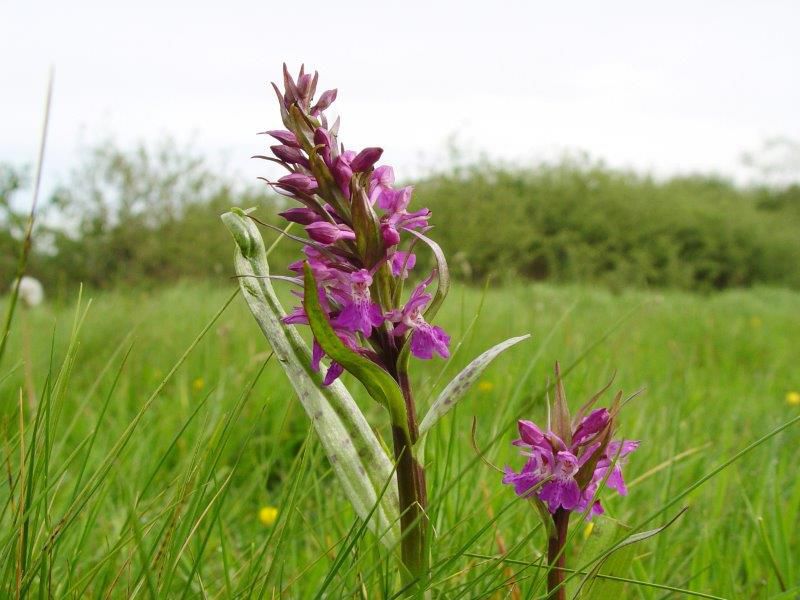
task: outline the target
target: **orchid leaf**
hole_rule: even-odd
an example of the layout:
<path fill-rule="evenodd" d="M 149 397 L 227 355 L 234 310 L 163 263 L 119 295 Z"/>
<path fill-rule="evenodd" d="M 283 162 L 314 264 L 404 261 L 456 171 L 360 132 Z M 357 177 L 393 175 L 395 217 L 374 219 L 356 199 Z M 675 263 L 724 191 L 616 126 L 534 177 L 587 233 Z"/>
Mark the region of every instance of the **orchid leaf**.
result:
<path fill-rule="evenodd" d="M 320 304 L 315 278 L 309 264 L 304 262 L 304 275 L 305 287 L 303 305 L 315 338 L 324 351 L 330 358 L 356 377 L 363 384 L 370 396 L 389 411 L 393 425 L 401 427 L 404 432 L 408 433 L 408 429 L 404 398 L 398 384 L 386 371 L 370 360 L 351 350 L 339 339 Z"/>
<path fill-rule="evenodd" d="M 437 243 L 423 234 L 409 229 L 408 232 L 412 234 L 425 243 L 430 247 L 434 255 L 437 265 L 437 278 L 438 282 L 437 289 L 433 298 L 427 308 L 424 315 L 426 320 L 430 322 L 437 313 L 439 308 L 448 294 L 450 283 L 449 271 L 446 259 L 442 250 L 438 243 Z"/>
<path fill-rule="evenodd" d="M 399 540 L 399 503 L 392 462 L 345 386 L 339 380 L 327 387 L 321 385 L 324 374 L 315 372 L 310 368 L 311 356 L 308 347 L 296 330 L 282 322 L 285 312 L 272 287 L 263 239 L 252 220 L 239 208 L 222 215 L 222 220 L 236 241 L 235 268 L 243 296 L 289 379 L 320 440 L 321 444 L 346 495 L 360 518 L 368 521 L 370 529 L 377 533 L 387 547 L 394 548 Z"/>
<path fill-rule="evenodd" d="M 529 498 L 529 501 L 533 504 L 544 527 L 547 535 L 548 540 L 557 538 L 557 533 L 553 517 L 545 503 L 532 493 Z"/>
<path fill-rule="evenodd" d="M 511 338 L 489 349 L 475 359 L 452 380 L 447 385 L 432 405 L 421 422 L 419 429 L 421 436 L 433 427 L 443 416 L 449 412 L 475 382 L 491 362 L 501 353 L 518 343 L 530 337 L 530 334 Z"/>

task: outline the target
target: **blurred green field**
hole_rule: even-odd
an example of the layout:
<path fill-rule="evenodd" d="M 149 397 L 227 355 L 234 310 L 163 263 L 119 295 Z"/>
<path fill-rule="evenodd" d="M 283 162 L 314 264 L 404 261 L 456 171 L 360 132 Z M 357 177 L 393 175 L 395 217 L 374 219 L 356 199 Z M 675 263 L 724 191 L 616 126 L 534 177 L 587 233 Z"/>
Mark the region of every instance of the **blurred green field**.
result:
<path fill-rule="evenodd" d="M 188 283 L 154 292 L 102 292 L 88 305 L 52 305 L 20 311 L 0 376 L 4 484 L 0 488 L 0 595 L 42 597 L 315 597 L 390 597 L 397 586 L 395 566 L 370 533 L 343 544 L 355 521 L 301 408 L 238 294 L 172 374 L 171 369 L 235 290 Z M 704 297 L 680 292 L 611 292 L 576 286 L 521 285 L 486 290 L 456 285 L 438 319 L 460 346 L 451 360 L 415 364 L 417 401 L 422 407 L 471 357 L 504 338 L 531 331 L 533 338 L 498 358 L 467 398 L 438 426 L 426 445 L 432 515 L 437 537 L 433 547 L 435 588 L 446 598 L 524 598 L 544 595 L 540 554 L 545 541 L 534 510 L 500 483 L 500 476 L 477 459 L 469 438 L 473 416 L 477 417 L 477 440 L 493 463 L 520 465 L 510 444 L 515 417 L 544 418 L 543 390 L 556 358 L 567 370 L 566 387 L 573 406 L 601 387 L 616 369 L 615 389 L 647 391 L 627 405 L 620 434 L 643 442 L 627 467 L 629 497 L 606 497 L 607 514 L 590 528 L 577 522 L 568 564 L 577 568 L 600 551 L 622 524 L 636 524 L 749 443 L 800 414 L 789 393 L 800 390 L 800 293 L 773 289 L 736 290 Z M 800 424 L 773 437 L 670 508 L 646 528 L 661 525 L 686 505 L 690 509 L 665 532 L 636 546 L 605 572 L 640 583 L 606 580 L 593 588 L 594 597 L 645 598 L 688 597 L 665 586 L 689 589 L 724 598 L 796 598 L 800 590 Z M 260 508 L 277 507 L 277 521 L 268 526 L 259 519 Z M 364 407 L 369 399 L 353 379 L 346 380 Z M 380 409 L 373 405 L 374 421 L 388 425 Z M 341 567 L 331 573 L 339 552 L 347 552 Z M 27 355 L 33 360 L 28 377 L 22 363 Z M 28 519 L 16 519 L 22 499 Z"/>

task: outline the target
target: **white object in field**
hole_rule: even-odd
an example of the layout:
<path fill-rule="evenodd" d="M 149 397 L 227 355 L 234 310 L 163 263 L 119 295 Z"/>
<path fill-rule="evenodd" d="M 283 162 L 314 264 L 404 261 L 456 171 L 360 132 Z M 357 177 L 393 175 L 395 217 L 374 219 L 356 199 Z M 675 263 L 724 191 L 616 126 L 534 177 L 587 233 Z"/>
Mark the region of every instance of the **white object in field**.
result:
<path fill-rule="evenodd" d="M 33 307 L 41 304 L 44 298 L 44 293 L 42 284 L 36 279 L 29 276 L 23 276 L 19 284 L 19 298 L 27 307 Z M 16 284 L 16 280 L 12 285 L 12 290 Z"/>

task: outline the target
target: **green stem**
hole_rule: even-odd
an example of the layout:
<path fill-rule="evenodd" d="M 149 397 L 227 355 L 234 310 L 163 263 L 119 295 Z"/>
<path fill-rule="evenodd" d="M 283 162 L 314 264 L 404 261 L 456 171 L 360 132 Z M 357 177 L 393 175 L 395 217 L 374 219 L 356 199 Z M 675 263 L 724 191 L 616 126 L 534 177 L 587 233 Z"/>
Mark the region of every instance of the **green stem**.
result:
<path fill-rule="evenodd" d="M 406 373 L 401 373 L 398 378 L 406 406 L 407 421 L 406 428 L 394 423 L 392 427 L 395 457 L 397 461 L 397 475 L 401 517 L 401 531 L 402 535 L 401 550 L 402 560 L 412 579 L 422 583 L 426 579 L 429 566 L 428 541 L 427 495 L 424 469 L 414 456 L 413 447 L 418 435 L 414 403 L 409 380 Z"/>

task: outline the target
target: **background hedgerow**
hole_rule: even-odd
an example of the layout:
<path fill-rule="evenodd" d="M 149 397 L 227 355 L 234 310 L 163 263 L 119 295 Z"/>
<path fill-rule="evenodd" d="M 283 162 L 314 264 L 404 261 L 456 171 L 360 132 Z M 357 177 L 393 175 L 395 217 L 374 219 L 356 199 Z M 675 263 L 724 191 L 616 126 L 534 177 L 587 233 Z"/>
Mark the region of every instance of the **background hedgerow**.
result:
<path fill-rule="evenodd" d="M 614 170 L 588 160 L 580 159 L 523 168 L 478 165 L 433 176 L 417 185 L 417 193 L 432 208 L 435 222 L 446 224 L 436 233 L 446 251 L 463 256 L 462 275 L 480 282 L 487 274 L 542 280 L 596 282 L 612 286 L 667 287 L 703 291 L 768 283 L 792 287 L 800 287 L 800 239 L 796 233 L 800 224 L 800 185 L 782 189 L 740 188 L 721 178 L 700 175 L 659 180 L 631 172 Z M 499 217 L 503 220 L 502 235 L 494 235 L 495 229 L 486 226 Z"/>
<path fill-rule="evenodd" d="M 617 290 L 626 287 L 673 288 L 704 291 L 763 284 L 800 289 L 800 185 L 742 187 L 715 176 L 701 175 L 660 179 L 610 168 L 583 157 L 527 166 L 480 164 L 452 168 L 414 182 L 416 199 L 432 209 L 437 238 L 450 257 L 452 275 L 465 281 L 482 282 L 488 274 L 496 278 L 599 283 Z M 258 206 L 261 218 L 278 225 L 275 213 L 289 204 L 260 186 L 243 186 L 214 173 L 208 163 L 190 149 L 168 140 L 156 146 L 124 151 L 109 143 L 97 146 L 49 199 L 38 232 L 29 272 L 45 282 L 52 292 L 72 290 L 77 282 L 106 289 L 119 284 L 144 285 L 190 278 L 220 278 L 229 275 L 229 243 L 226 230 L 207 226 L 231 206 Z M 25 180 L 19 169 L 4 168 L 0 175 L 0 247 L 12 249 L 25 217 L 14 212 L 10 199 Z M 10 281 L 15 264 L 13 250 L 0 256 L 0 282 Z M 287 246 L 277 247 L 274 264 L 285 264 L 293 253 Z M 505 225 L 500 236 L 491 225 L 500 217 Z"/>

